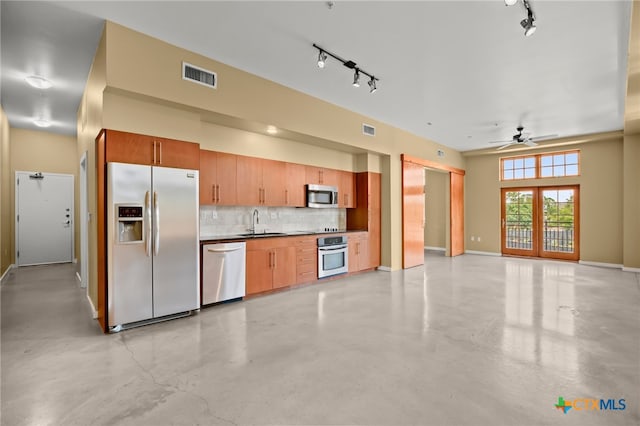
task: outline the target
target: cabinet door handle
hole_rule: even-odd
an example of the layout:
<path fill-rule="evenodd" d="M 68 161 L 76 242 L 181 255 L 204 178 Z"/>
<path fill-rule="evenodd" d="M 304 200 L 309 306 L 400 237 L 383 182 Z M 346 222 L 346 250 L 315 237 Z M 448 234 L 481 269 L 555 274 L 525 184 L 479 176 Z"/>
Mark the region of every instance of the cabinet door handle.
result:
<path fill-rule="evenodd" d="M 214 184 L 212 184 L 212 196 L 211 198 L 214 203 L 216 202 L 216 185 Z"/>
<path fill-rule="evenodd" d="M 275 252 L 273 252 L 273 268 L 275 269 L 277 266 L 277 253 Z"/>
<path fill-rule="evenodd" d="M 285 204 L 288 205 L 289 203 L 288 193 L 288 189 L 285 189 Z"/>
<path fill-rule="evenodd" d="M 159 142 L 159 163 L 161 166 L 162 162 L 162 142 Z"/>
<path fill-rule="evenodd" d="M 152 163 L 155 164 L 156 164 L 156 157 L 157 153 L 156 142 L 154 139 L 153 144 L 153 159 Z"/>

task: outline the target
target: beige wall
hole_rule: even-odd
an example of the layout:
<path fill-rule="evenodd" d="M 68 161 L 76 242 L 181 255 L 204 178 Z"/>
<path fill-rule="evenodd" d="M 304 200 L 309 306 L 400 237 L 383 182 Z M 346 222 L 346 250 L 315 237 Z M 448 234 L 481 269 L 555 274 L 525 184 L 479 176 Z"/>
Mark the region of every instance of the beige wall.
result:
<path fill-rule="evenodd" d="M 69 174 L 74 176 L 74 186 L 77 198 L 78 172 L 77 153 L 76 149 L 77 141 L 75 137 L 68 136 L 39 131 L 11 128 L 10 133 L 10 205 L 10 218 L 15 217 L 15 189 L 14 180 L 16 171 L 31 171 L 36 172 Z M 10 248 L 11 262 L 15 263 L 15 222 L 10 219 Z M 79 248 L 79 234 L 76 229 L 74 233 L 76 254 Z M 77 205 L 76 201 L 75 217 L 78 218 Z M 77 219 L 74 227 L 79 229 Z"/>
<path fill-rule="evenodd" d="M 581 153 L 581 176 L 570 178 L 554 178 L 500 182 L 499 177 L 499 158 L 509 156 L 550 151 L 547 149 L 541 149 L 475 156 L 468 153 L 465 198 L 465 242 L 467 250 L 501 253 L 500 228 L 500 187 L 513 187 L 563 185 L 580 184 L 580 225 L 581 229 L 580 260 L 619 265 L 623 263 L 622 232 L 622 210 L 623 198 L 622 187 L 623 145 L 621 136 L 600 141 L 573 145 L 564 149 L 579 149 Z M 482 241 L 470 241 L 470 235 L 480 236 Z"/>
<path fill-rule="evenodd" d="M 0 106 L 0 276 L 4 273 L 11 264 L 11 222 L 11 202 L 10 197 L 11 187 L 10 152 L 10 130 L 8 121 L 3 109 Z"/>
<path fill-rule="evenodd" d="M 402 153 L 464 169 L 464 158 L 457 151 L 320 100 L 147 36 L 108 22 L 106 26 L 106 90 L 104 98 L 104 126 L 129 131 L 134 131 L 202 143 L 206 147 L 221 146 L 216 138 L 226 133 L 231 133 L 230 140 L 243 139 L 237 149 L 249 153 L 273 154 L 258 142 L 267 139 L 234 132 L 218 127 L 236 127 L 258 133 L 268 125 L 274 125 L 287 134 L 298 135 L 293 140 L 307 144 L 310 139 L 315 143 L 297 149 L 307 150 L 323 141 L 327 142 L 326 147 L 334 151 L 327 156 L 303 155 L 308 163 L 319 162 L 328 167 L 352 169 L 354 157 L 344 156 L 341 151 L 367 152 L 389 159 L 388 167 L 380 160 L 379 167 L 383 175 L 383 203 L 390 206 L 382 211 L 382 264 L 394 269 L 401 268 L 401 228 L 400 200 L 401 178 L 400 157 Z M 182 80 L 180 74 L 182 60 L 218 73 L 219 88 L 214 90 Z M 363 135 L 361 129 L 362 122 L 374 125 L 378 131 L 375 138 Z M 224 144 L 224 148 L 234 152 L 237 146 Z M 297 154 L 287 151 L 288 158 L 297 158 Z M 445 152 L 444 159 L 437 155 L 438 149 Z M 135 114 L 127 116 L 125 110 Z"/>
<path fill-rule="evenodd" d="M 89 216 L 88 236 L 89 266 L 88 294 L 95 310 L 97 306 L 97 226 L 96 219 L 97 207 L 96 190 L 97 186 L 96 179 L 96 161 L 95 138 L 102 128 L 103 94 L 106 84 L 106 37 L 103 31 L 103 35 L 97 49 L 82 99 L 78 111 L 77 134 L 77 164 L 85 151 L 87 155 L 88 204 Z"/>
<path fill-rule="evenodd" d="M 624 160 L 623 166 L 624 172 L 624 185 L 623 183 L 624 195 L 623 213 L 624 239 L 623 248 L 624 252 L 623 263 L 624 267 L 640 273 L 640 134 L 624 136 L 623 154 Z"/>
<path fill-rule="evenodd" d="M 424 242 L 426 247 L 439 248 L 445 249 L 447 247 L 446 236 L 448 232 L 447 221 L 447 215 L 449 211 L 447 200 L 447 187 L 449 184 L 449 174 L 447 173 L 427 169 L 425 173 L 425 215 Z"/>

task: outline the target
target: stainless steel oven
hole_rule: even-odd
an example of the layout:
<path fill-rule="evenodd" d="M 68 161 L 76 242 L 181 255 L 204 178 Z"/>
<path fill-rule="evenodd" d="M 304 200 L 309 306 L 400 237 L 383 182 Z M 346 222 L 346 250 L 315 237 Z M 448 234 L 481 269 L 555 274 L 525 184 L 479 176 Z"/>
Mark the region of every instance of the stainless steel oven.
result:
<path fill-rule="evenodd" d="M 318 278 L 322 278 L 348 272 L 348 246 L 346 236 L 333 236 L 327 237 L 318 238 Z"/>

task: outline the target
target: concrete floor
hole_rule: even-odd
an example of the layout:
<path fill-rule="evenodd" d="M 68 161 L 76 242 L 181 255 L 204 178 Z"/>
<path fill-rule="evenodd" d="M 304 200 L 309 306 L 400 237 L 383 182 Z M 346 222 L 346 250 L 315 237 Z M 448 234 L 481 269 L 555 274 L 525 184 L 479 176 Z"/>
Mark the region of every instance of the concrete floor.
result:
<path fill-rule="evenodd" d="M 451 259 L 427 253 L 426 266 L 391 273 L 377 271 L 203 310 L 195 316 L 104 336 L 90 317 L 84 291 L 78 288 L 73 265 L 29 267 L 11 271 L 1 288 L 1 424 L 6 425 L 238 425 L 242 424 L 511 425 L 640 425 L 640 280 L 638 274 L 561 262 L 467 255 Z M 554 407 L 560 395 L 569 401 L 582 398 L 625 400 L 626 410 L 580 410 L 582 402 L 565 414 Z"/>

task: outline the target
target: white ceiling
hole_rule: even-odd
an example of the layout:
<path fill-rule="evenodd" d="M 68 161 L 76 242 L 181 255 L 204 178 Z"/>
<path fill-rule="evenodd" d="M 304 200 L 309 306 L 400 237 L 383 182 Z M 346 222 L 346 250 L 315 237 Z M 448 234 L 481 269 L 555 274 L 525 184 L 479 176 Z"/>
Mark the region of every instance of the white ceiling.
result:
<path fill-rule="evenodd" d="M 1 2 L 2 24 L 1 42 L 2 104 L 12 126 L 29 128 L 40 113 L 55 123 L 49 130 L 74 135 L 76 114 L 83 87 L 100 35 L 102 20 L 106 19 L 147 34 L 462 151 L 491 147 L 489 141 L 511 139 L 517 125 L 523 125 L 532 137 L 553 134 L 563 137 L 623 129 L 631 0 L 581 1 L 530 0 L 537 18 L 537 33 L 525 38 L 519 23 L 526 15 L 522 2 L 507 8 L 502 0 L 478 1 L 336 1 L 332 9 L 323 1 L 198 1 L 194 2 L 142 1 Z M 351 87 L 353 73 L 331 58 L 323 71 L 316 66 L 317 53 L 314 42 L 380 78 L 377 93 L 369 94 L 366 79 L 359 89 Z M 56 87 L 41 94 L 24 83 L 24 75 L 39 73 L 53 81 Z"/>

